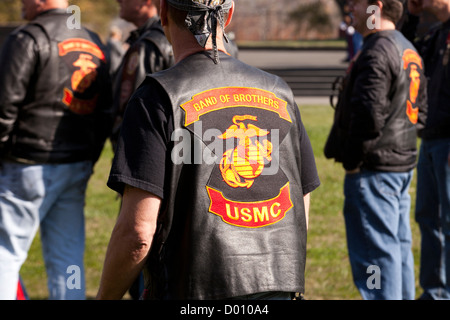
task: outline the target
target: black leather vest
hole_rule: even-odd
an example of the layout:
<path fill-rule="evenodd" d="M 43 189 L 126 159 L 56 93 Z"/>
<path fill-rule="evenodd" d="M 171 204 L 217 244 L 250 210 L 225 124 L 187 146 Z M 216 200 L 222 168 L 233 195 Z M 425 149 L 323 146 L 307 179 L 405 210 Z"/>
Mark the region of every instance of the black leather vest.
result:
<path fill-rule="evenodd" d="M 11 136 L 10 156 L 17 159 L 23 159 L 41 163 L 60 163 L 87 160 L 95 160 L 111 125 L 111 115 L 105 117 L 99 115 L 102 113 L 109 114 L 111 99 L 111 86 L 108 70 L 108 57 L 101 41 L 97 35 L 84 28 L 72 29 L 67 26 L 70 15 L 59 9 L 43 13 L 27 25 L 15 31 L 27 33 L 36 41 L 39 57 L 36 71 L 31 80 L 17 122 Z M 104 137 L 99 137 L 95 132 L 104 129 L 100 134 Z"/>
<path fill-rule="evenodd" d="M 158 298 L 181 299 L 218 299 L 265 291 L 303 292 L 306 248 L 306 226 L 301 181 L 299 120 L 294 111 L 296 105 L 290 88 L 279 78 L 244 64 L 222 53 L 217 66 L 206 53 L 198 53 L 187 58 L 170 69 L 150 76 L 162 86 L 172 103 L 175 130 L 172 139 L 168 181 L 171 190 L 165 190 L 153 255 L 147 266 L 148 274 L 156 275 L 148 285 L 150 295 Z"/>

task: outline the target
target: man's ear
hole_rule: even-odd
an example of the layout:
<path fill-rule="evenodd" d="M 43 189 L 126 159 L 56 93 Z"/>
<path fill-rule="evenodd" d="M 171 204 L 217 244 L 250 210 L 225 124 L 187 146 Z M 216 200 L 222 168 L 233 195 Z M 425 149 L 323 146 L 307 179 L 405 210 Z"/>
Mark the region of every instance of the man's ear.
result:
<path fill-rule="evenodd" d="M 232 1 L 232 5 L 230 9 L 229 10 L 227 19 L 225 23 L 225 27 L 227 27 L 230 23 L 231 22 L 234 11 L 234 5 L 235 7 L 234 1 Z"/>
<path fill-rule="evenodd" d="M 381 12 L 383 10 L 383 6 L 384 6 L 382 1 L 377 1 L 376 4 L 379 8 L 380 7 Z"/>

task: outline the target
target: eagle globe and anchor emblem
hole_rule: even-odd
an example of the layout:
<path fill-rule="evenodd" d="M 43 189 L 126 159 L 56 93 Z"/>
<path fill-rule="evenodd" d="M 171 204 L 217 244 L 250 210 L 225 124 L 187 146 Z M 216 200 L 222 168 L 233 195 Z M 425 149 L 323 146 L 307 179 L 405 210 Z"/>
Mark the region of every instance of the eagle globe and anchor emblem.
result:
<path fill-rule="evenodd" d="M 208 182 L 205 186 L 209 202 L 208 212 L 219 216 L 223 222 L 231 226 L 251 229 L 267 227 L 283 220 L 294 205 L 291 199 L 290 182 L 279 166 L 279 160 L 277 154 L 279 147 L 278 143 L 280 136 L 284 137 L 290 129 L 292 121 L 288 111 L 288 103 L 271 92 L 257 88 L 239 87 L 221 87 L 204 91 L 194 95 L 192 99 L 180 105 L 185 113 L 185 123 L 186 127 L 200 120 L 201 116 L 217 111 L 244 107 L 260 111 L 268 111 L 272 113 L 261 113 L 262 121 L 257 115 L 249 113 L 229 114 L 229 122 L 222 127 L 223 121 L 216 118 L 211 124 L 217 123 L 222 129 L 217 133 L 213 133 L 216 138 L 225 141 L 225 151 L 214 165 Z M 276 129 L 262 129 L 260 123 L 271 123 Z M 271 117 L 274 113 L 279 117 Z"/>
<path fill-rule="evenodd" d="M 271 155 L 273 148 L 272 143 L 266 139 L 261 142 L 256 138 L 260 137 L 264 137 L 268 135 L 269 131 L 260 128 L 250 123 L 247 126 L 242 122 L 246 120 L 257 121 L 257 117 L 250 115 L 235 115 L 232 120 L 233 124 L 218 138 L 225 140 L 230 139 L 238 139 L 238 145 L 233 149 L 229 149 L 224 153 L 220 163 L 220 171 L 225 182 L 230 186 L 234 188 L 242 187 L 249 188 L 253 185 L 255 179 L 262 174 L 265 164 L 265 160 L 272 161 Z"/>
<path fill-rule="evenodd" d="M 219 165 L 220 172 L 224 182 L 229 186 L 236 189 L 248 190 L 253 186 L 256 179 L 261 176 L 267 161 L 272 162 L 273 144 L 267 138 L 271 131 L 262 129 L 252 123 L 245 124 L 244 121 L 258 122 L 257 117 L 252 115 L 235 115 L 232 119 L 233 124 L 223 133 L 217 137 L 224 140 L 237 139 L 237 146 L 229 149 L 224 152 Z M 286 214 L 293 206 L 290 196 L 289 181 L 279 191 L 277 195 L 257 201 L 245 201 L 227 198 L 222 191 L 207 186 L 210 203 L 209 211 L 221 217 L 224 222 L 234 226 L 248 228 L 259 228 L 274 224 L 284 219 Z"/>

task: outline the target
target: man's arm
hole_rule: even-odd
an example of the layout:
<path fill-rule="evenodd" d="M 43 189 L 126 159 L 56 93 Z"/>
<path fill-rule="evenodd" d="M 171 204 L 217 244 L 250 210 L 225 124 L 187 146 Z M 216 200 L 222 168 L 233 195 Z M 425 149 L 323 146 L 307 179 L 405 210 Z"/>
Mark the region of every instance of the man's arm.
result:
<path fill-rule="evenodd" d="M 367 50 L 362 52 L 358 60 L 358 74 L 355 79 L 350 101 L 350 111 L 351 113 L 348 134 L 344 147 L 344 153 L 343 166 L 347 173 L 349 174 L 358 172 L 364 158 L 364 150 L 380 136 L 388 114 L 389 98 L 388 100 L 389 92 L 391 87 L 392 77 L 389 65 L 389 51 L 383 49 L 382 42 L 387 40 L 379 40 L 376 44 L 379 48 Z M 396 70 L 397 66 L 392 69 Z"/>
<path fill-rule="evenodd" d="M 37 48 L 34 39 L 25 32 L 18 32 L 9 36 L 5 42 L 0 53 L 0 151 L 3 144 L 9 139 L 9 135 L 13 128 L 19 113 L 19 108 L 26 96 L 30 80 L 36 67 L 37 59 Z"/>
<path fill-rule="evenodd" d="M 119 216 L 111 236 L 104 263 L 104 267 L 97 299 L 105 299 L 114 300 L 121 299 L 141 271 L 151 247 L 156 227 L 158 214 L 161 202 L 160 198 L 146 191 L 136 188 L 127 185 L 124 191 L 122 205 Z"/>

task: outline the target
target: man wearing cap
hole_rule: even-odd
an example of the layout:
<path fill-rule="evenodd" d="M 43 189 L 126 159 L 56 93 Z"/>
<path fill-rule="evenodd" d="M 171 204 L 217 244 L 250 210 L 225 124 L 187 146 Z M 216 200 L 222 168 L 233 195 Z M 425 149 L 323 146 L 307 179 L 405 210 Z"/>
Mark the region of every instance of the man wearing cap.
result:
<path fill-rule="evenodd" d="M 320 184 L 310 143 L 291 90 L 280 78 L 249 66 L 229 56 L 224 48 L 224 28 L 230 23 L 234 8 L 234 1 L 162 0 L 161 5 L 161 20 L 166 34 L 173 47 L 176 65 L 169 69 L 149 76 L 128 103 L 108 185 L 123 195 L 123 205 L 108 247 L 98 297 L 102 299 L 120 299 L 138 272 L 144 268 L 146 283 L 145 299 L 205 299 L 246 298 L 290 299 L 295 292 L 303 293 L 309 194 Z"/>

